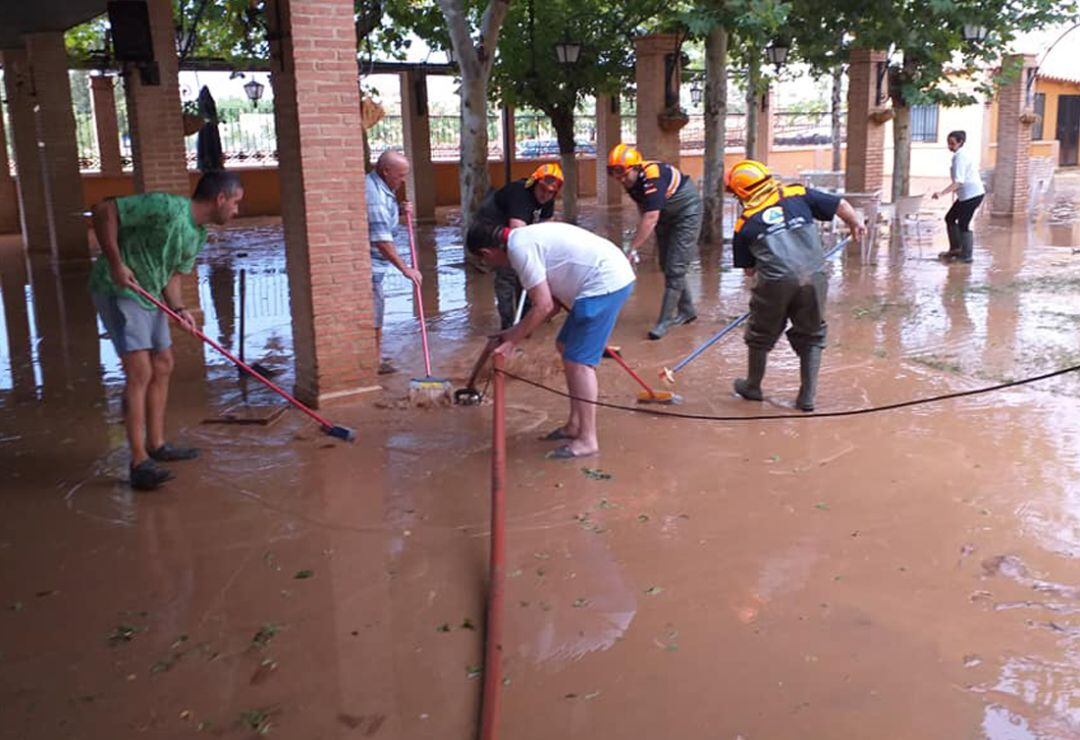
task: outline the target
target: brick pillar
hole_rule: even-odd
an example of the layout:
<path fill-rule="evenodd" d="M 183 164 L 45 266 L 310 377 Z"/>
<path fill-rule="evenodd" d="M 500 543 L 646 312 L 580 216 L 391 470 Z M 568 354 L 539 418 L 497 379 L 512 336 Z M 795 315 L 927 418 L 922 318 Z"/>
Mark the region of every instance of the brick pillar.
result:
<path fill-rule="evenodd" d="M 656 34 L 635 38 L 635 74 L 637 103 L 636 136 L 637 146 L 646 158 L 659 160 L 674 164 L 679 164 L 680 144 L 678 131 L 666 131 L 660 126 L 659 117 L 672 101 L 665 98 L 666 91 L 674 92 L 676 105 L 680 79 L 679 64 L 675 69 L 670 84 L 665 87 L 665 77 L 667 73 L 666 56 L 677 53 L 678 37 L 673 34 Z"/>
<path fill-rule="evenodd" d="M 160 79 L 159 85 L 143 85 L 138 69 L 130 68 L 125 75 L 125 85 L 134 170 L 135 192 L 166 192 L 188 196 L 191 190 L 187 170 L 178 79 L 178 62 L 176 51 L 171 0 L 147 0 L 154 54 Z"/>
<path fill-rule="evenodd" d="M 24 241 L 29 252 L 36 254 L 51 255 L 51 239 L 45 204 L 44 184 L 41 171 L 41 160 L 38 152 L 34 108 L 34 81 L 26 51 L 22 49 L 3 51 L 5 88 L 12 131 L 12 140 L 15 159 L 19 210 Z"/>
<path fill-rule="evenodd" d="M 407 198 L 413 202 L 417 220 L 433 220 L 435 216 L 435 176 L 431 156 L 426 74 L 419 72 L 407 71 L 400 74 L 402 123 L 405 154 L 411 164 L 410 172 L 406 184 Z"/>
<path fill-rule="evenodd" d="M 756 142 L 758 160 L 765 164 L 769 163 L 769 156 L 773 146 L 775 113 L 774 108 L 774 95 L 771 86 L 767 91 L 761 94 L 758 99 L 757 131 Z"/>
<path fill-rule="evenodd" d="M 114 77 L 102 75 L 90 76 L 91 91 L 98 149 L 100 157 L 100 170 L 103 175 L 117 176 L 121 174 L 122 170 L 118 123 L 115 101 Z"/>
<path fill-rule="evenodd" d="M 297 395 L 311 404 L 353 394 L 374 387 L 378 359 L 375 354 L 369 248 L 363 181 L 364 169 L 356 56 L 353 0 L 271 0 L 266 14 L 270 24 L 272 78 L 281 179 L 282 209 L 291 300 Z"/>
<path fill-rule="evenodd" d="M 619 100 L 618 96 L 598 95 L 596 99 L 596 171 L 597 205 L 608 206 L 620 206 L 624 189 L 620 183 L 607 175 L 606 169 L 607 157 L 612 148 L 621 142 L 621 116 L 619 110 Z"/>
<path fill-rule="evenodd" d="M 872 192 L 882 190 L 884 186 L 884 123 L 878 123 L 871 118 L 871 112 L 884 106 L 887 90 L 887 78 L 878 83 L 878 64 L 885 64 L 886 52 L 857 48 L 850 51 L 849 71 L 848 109 L 845 190 L 852 192 Z"/>
<path fill-rule="evenodd" d="M 58 261 L 86 261 L 90 258 L 86 222 L 82 214 L 84 208 L 81 179 L 79 170 L 76 131 L 68 70 L 68 61 L 62 32 L 30 33 L 24 36 L 33 83 L 37 145 L 40 158 L 46 217 L 50 235 L 52 257 Z"/>
<path fill-rule="evenodd" d="M 1021 64 L 1020 73 L 1009 83 L 1001 87 L 998 93 L 997 149 L 993 179 L 991 215 L 1010 218 L 1026 215 L 1029 202 L 1029 175 L 1031 140 L 1031 123 L 1021 121 L 1021 116 L 1033 115 L 1032 102 L 1028 94 L 1034 90 L 1028 86 L 1029 77 L 1033 76 L 1036 68 L 1034 55 L 1008 55 L 1003 62 L 1003 68 Z"/>
<path fill-rule="evenodd" d="M 18 232 L 20 228 L 18 204 L 18 194 L 15 180 L 10 173 L 10 163 L 7 152 L 6 137 L 2 112 L 0 112 L 0 234 Z"/>

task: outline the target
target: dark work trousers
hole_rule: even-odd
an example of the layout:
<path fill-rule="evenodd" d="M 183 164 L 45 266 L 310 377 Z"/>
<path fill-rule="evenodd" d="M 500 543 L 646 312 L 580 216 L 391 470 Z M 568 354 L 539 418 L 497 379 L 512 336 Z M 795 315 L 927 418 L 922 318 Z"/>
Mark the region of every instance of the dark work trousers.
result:
<path fill-rule="evenodd" d="M 984 195 L 980 195 L 967 200 L 956 200 L 945 215 L 944 219 L 948 228 L 955 224 L 961 232 L 966 232 L 970 231 L 970 223 L 976 211 L 984 199 Z"/>
<path fill-rule="evenodd" d="M 523 289 L 515 271 L 509 267 L 497 267 L 494 271 L 494 289 L 502 331 L 513 326 L 518 303 Z M 528 301 L 525 308 L 528 309 Z"/>
<path fill-rule="evenodd" d="M 668 200 L 660 214 L 655 231 L 657 241 L 659 262 L 665 276 L 665 304 L 672 303 L 669 310 L 677 309 L 689 314 L 694 314 L 693 299 L 686 282 L 686 276 L 689 266 L 698 255 L 698 243 L 703 217 L 702 201 L 693 181 L 689 180 L 679 191 Z"/>
<path fill-rule="evenodd" d="M 750 304 L 751 315 L 745 333 L 745 342 L 751 348 L 771 350 L 790 320 L 791 326 L 787 333 L 787 338 L 793 350 L 801 356 L 804 350 L 811 347 L 824 348 L 827 331 L 825 313 L 828 285 L 828 276 L 820 271 L 813 274 L 808 284 L 800 284 L 796 279 L 763 281 L 759 279 L 752 289 Z"/>

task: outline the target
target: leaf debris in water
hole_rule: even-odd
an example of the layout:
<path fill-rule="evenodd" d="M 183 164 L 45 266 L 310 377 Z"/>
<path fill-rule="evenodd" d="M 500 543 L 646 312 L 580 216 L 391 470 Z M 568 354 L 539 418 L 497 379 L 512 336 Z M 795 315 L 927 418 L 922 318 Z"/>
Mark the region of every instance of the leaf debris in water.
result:
<path fill-rule="evenodd" d="M 463 621 L 460 626 L 461 629 L 465 629 L 475 631 L 476 628 L 473 622 L 467 617 L 463 619 Z"/>
<path fill-rule="evenodd" d="M 280 626 L 272 623 L 266 623 L 256 632 L 251 641 L 252 645 L 261 648 L 267 646 L 280 630 Z"/>
<path fill-rule="evenodd" d="M 829 510 L 829 507 L 827 503 L 823 502 L 819 502 L 815 504 L 815 508 L 821 510 Z"/>
<path fill-rule="evenodd" d="M 130 642 L 138 632 L 143 631 L 143 628 L 130 625 L 122 624 L 117 626 L 111 631 L 107 637 L 109 644 L 114 646 L 124 642 Z"/>
<path fill-rule="evenodd" d="M 445 633 L 449 633 L 451 630 L 449 623 L 443 623 L 436 628 L 437 632 Z"/>
<path fill-rule="evenodd" d="M 466 667 L 466 672 L 467 678 L 472 679 L 479 678 L 482 674 L 482 666 L 478 665 L 471 665 Z"/>
<path fill-rule="evenodd" d="M 585 476 L 593 480 L 608 480 L 612 479 L 612 475 L 601 470 L 602 469 L 594 468 L 584 467 L 580 469 Z"/>
<path fill-rule="evenodd" d="M 643 592 L 647 595 L 652 596 L 658 595 L 663 592 L 663 588 L 658 586 L 651 586 Z"/>
<path fill-rule="evenodd" d="M 590 603 L 588 599 L 583 597 L 578 597 L 580 598 L 575 599 L 572 605 L 575 608 L 580 608 L 586 606 Z"/>
<path fill-rule="evenodd" d="M 294 575 L 294 579 L 307 579 L 312 578 L 314 574 L 313 570 L 308 569 L 304 569 L 299 571 Z"/>

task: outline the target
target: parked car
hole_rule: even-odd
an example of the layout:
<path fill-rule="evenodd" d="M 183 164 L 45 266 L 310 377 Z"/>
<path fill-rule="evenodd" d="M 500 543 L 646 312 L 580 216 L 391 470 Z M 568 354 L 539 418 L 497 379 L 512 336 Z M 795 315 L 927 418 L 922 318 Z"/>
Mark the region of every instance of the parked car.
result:
<path fill-rule="evenodd" d="M 557 139 L 531 139 L 517 142 L 517 158 L 525 158 L 557 157 L 560 153 L 559 146 Z M 595 143 L 584 140 L 576 140 L 576 154 L 596 154 Z"/>

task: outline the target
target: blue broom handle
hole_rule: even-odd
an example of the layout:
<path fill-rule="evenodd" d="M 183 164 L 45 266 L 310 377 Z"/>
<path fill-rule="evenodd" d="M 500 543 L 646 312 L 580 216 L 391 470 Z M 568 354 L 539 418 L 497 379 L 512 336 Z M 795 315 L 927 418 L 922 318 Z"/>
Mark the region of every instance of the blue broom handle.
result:
<path fill-rule="evenodd" d="M 689 355 L 672 368 L 672 373 L 677 373 L 706 350 L 740 325 L 750 316 L 749 310 L 735 319 L 710 338 L 707 342 L 696 349 Z M 843 249 L 850 241 L 850 235 L 839 242 L 824 255 L 825 260 L 829 260 Z"/>

